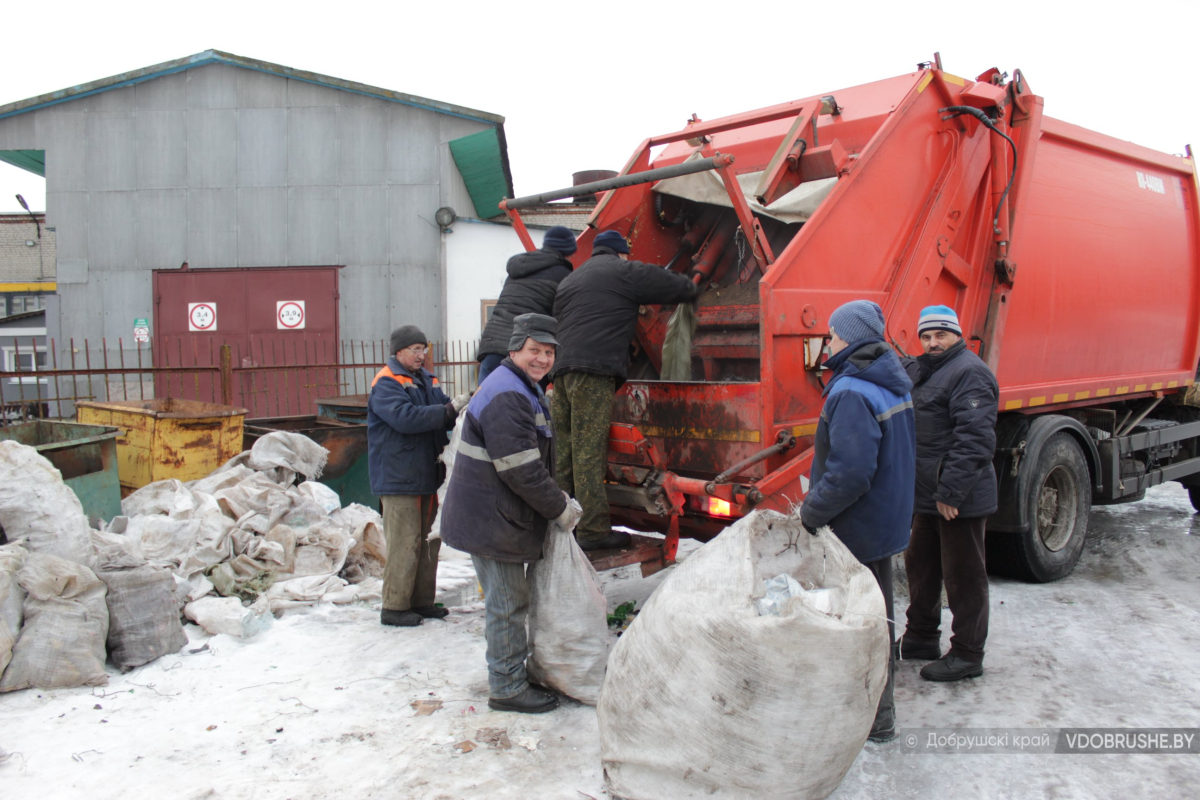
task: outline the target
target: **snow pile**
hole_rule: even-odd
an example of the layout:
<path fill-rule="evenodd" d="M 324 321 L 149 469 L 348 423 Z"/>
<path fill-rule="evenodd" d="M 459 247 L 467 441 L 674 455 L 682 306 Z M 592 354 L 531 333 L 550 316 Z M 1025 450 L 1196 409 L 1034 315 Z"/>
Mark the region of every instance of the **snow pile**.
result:
<path fill-rule="evenodd" d="M 147 485 L 122 501 L 122 513 L 99 531 L 90 529 L 77 498 L 55 469 L 31 447 L 0 441 L 0 520 L 14 545 L 0 549 L 0 689 L 104 683 L 105 637 L 110 656 L 125 671 L 177 650 L 185 643 L 180 614 L 212 633 L 249 637 L 269 623 L 269 613 L 300 606 L 380 600 L 386 545 L 380 514 L 356 503 L 342 509 L 337 492 L 315 481 L 323 469 L 329 452 L 305 436 L 288 432 L 272 432 L 205 478 L 185 483 L 172 479 Z M 48 648 L 63 650 L 58 664 L 52 664 Z"/>

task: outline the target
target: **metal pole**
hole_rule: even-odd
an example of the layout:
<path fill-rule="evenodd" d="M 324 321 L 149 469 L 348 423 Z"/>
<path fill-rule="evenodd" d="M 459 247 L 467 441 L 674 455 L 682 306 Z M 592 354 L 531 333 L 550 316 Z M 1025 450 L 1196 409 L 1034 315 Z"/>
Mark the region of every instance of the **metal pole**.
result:
<path fill-rule="evenodd" d="M 712 157 L 646 171 L 588 183 L 540 194 L 505 200 L 499 204 L 503 210 L 517 209 L 539 205 L 560 199 L 648 183 L 670 178 L 702 172 L 729 166 L 734 162 L 734 156 L 716 153 Z"/>
<path fill-rule="evenodd" d="M 233 406 L 232 355 L 230 346 L 227 344 L 220 345 L 220 364 L 219 368 L 221 399 L 222 404 L 229 406 Z"/>

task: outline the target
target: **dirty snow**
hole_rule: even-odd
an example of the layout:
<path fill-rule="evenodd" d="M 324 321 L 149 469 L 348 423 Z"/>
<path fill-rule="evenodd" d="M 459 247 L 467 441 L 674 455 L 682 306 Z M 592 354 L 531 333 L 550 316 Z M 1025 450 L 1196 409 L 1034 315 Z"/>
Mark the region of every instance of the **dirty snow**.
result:
<path fill-rule="evenodd" d="M 438 597 L 456 608 L 447 620 L 405 630 L 380 627 L 377 607 L 361 604 L 291 609 L 252 639 L 241 640 L 187 626 L 190 642 L 183 650 L 123 676 L 109 667 L 110 684 L 104 688 L 18 692 L 0 697 L 0 793 L 4 797 L 179 798 L 605 798 L 594 709 L 569 700 L 549 715 L 527 716 L 487 710 L 482 608 L 468 558 L 443 548 Z M 917 676 L 920 663 L 899 664 L 896 693 L 901 733 L 922 728 L 1194 726 L 1200 718 L 1200 685 L 1191 674 L 1200 656 L 1200 523 L 1179 485 L 1153 489 L 1142 504 L 1093 509 L 1089 545 L 1073 576 L 1043 587 L 994 578 L 987 672 L 978 680 L 946 685 L 926 683 Z M 893 745 L 867 745 L 834 797 L 1066 797 L 1189 796 L 1200 777 L 1197 756 L 913 755 Z M 630 599 L 644 602 L 666 573 L 643 579 L 635 566 L 603 574 L 610 607 Z M 437 700 L 442 706 L 419 717 L 412 703 Z M 906 606 L 900 586 L 896 608 Z M 682 558 L 696 548 L 685 541 Z"/>

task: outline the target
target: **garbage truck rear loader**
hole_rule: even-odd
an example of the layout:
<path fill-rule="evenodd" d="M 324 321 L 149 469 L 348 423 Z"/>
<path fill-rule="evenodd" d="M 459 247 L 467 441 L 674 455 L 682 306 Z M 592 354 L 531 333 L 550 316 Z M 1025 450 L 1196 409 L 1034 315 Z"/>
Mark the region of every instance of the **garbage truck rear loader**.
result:
<path fill-rule="evenodd" d="M 974 80 L 959 79 L 932 62 L 909 74 L 717 120 L 691 119 L 683 130 L 644 140 L 617 178 L 503 204 L 529 248 L 519 208 L 586 190 L 604 192 L 573 260 L 586 260 L 595 231 L 615 229 L 628 237 L 634 258 L 687 274 L 703 287 L 691 350 L 693 381 L 658 380 L 670 307 L 641 308 L 628 381 L 615 396 L 607 484 L 614 523 L 667 535 L 622 554 L 605 554 L 605 565 L 642 561 L 645 572 L 672 562 L 680 535 L 707 539 L 756 506 L 784 510 L 804 499 L 821 405 L 829 314 L 845 301 L 863 298 L 879 302 L 887 319 L 887 339 L 902 356 L 921 353 L 915 322 L 922 307 L 941 303 L 956 308 L 969 346 L 996 372 L 1000 387 L 997 468 L 1002 506 L 988 522 L 990 567 L 1037 582 L 1068 575 L 1081 554 L 1091 505 L 1139 500 L 1148 487 L 1170 480 L 1182 481 L 1200 504 L 1200 411 L 1193 387 L 1200 345 L 1200 238 L 1195 164 L 1192 156 L 1167 155 L 1047 117 L 1023 75 L 989 70 Z"/>

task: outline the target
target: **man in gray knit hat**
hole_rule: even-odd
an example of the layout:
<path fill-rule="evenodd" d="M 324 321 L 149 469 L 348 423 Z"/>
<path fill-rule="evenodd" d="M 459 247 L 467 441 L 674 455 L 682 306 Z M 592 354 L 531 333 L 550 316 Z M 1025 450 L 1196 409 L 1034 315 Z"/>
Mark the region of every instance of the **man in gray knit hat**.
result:
<path fill-rule="evenodd" d="M 824 389 L 825 402 L 815 436 L 810 488 L 801 508 L 801 523 L 812 532 L 827 524 L 854 556 L 872 572 L 884 596 L 889 635 L 889 672 L 869 738 L 878 743 L 895 738 L 894 667 L 895 662 L 892 557 L 903 551 L 908 543 L 913 504 L 915 449 L 915 424 L 910 381 L 896 353 L 884 342 L 884 317 L 877 303 L 858 299 L 842 305 L 830 315 L 831 353 L 824 366 L 834 374 Z"/>
<path fill-rule="evenodd" d="M 466 394 L 450 399 L 440 388 L 438 379 L 424 367 L 428 353 L 428 338 L 414 325 L 405 325 L 393 331 L 390 338 L 391 357 L 373 380 L 368 398 L 368 465 L 372 492 L 380 497 L 388 555 L 384 576 L 382 624 L 409 627 L 420 625 L 425 618 L 444 618 L 448 612 L 435 606 L 437 559 L 441 540 L 427 540 L 436 511 L 436 492 L 441 483 L 444 471 L 438 459 L 458 414 L 470 398 Z"/>

